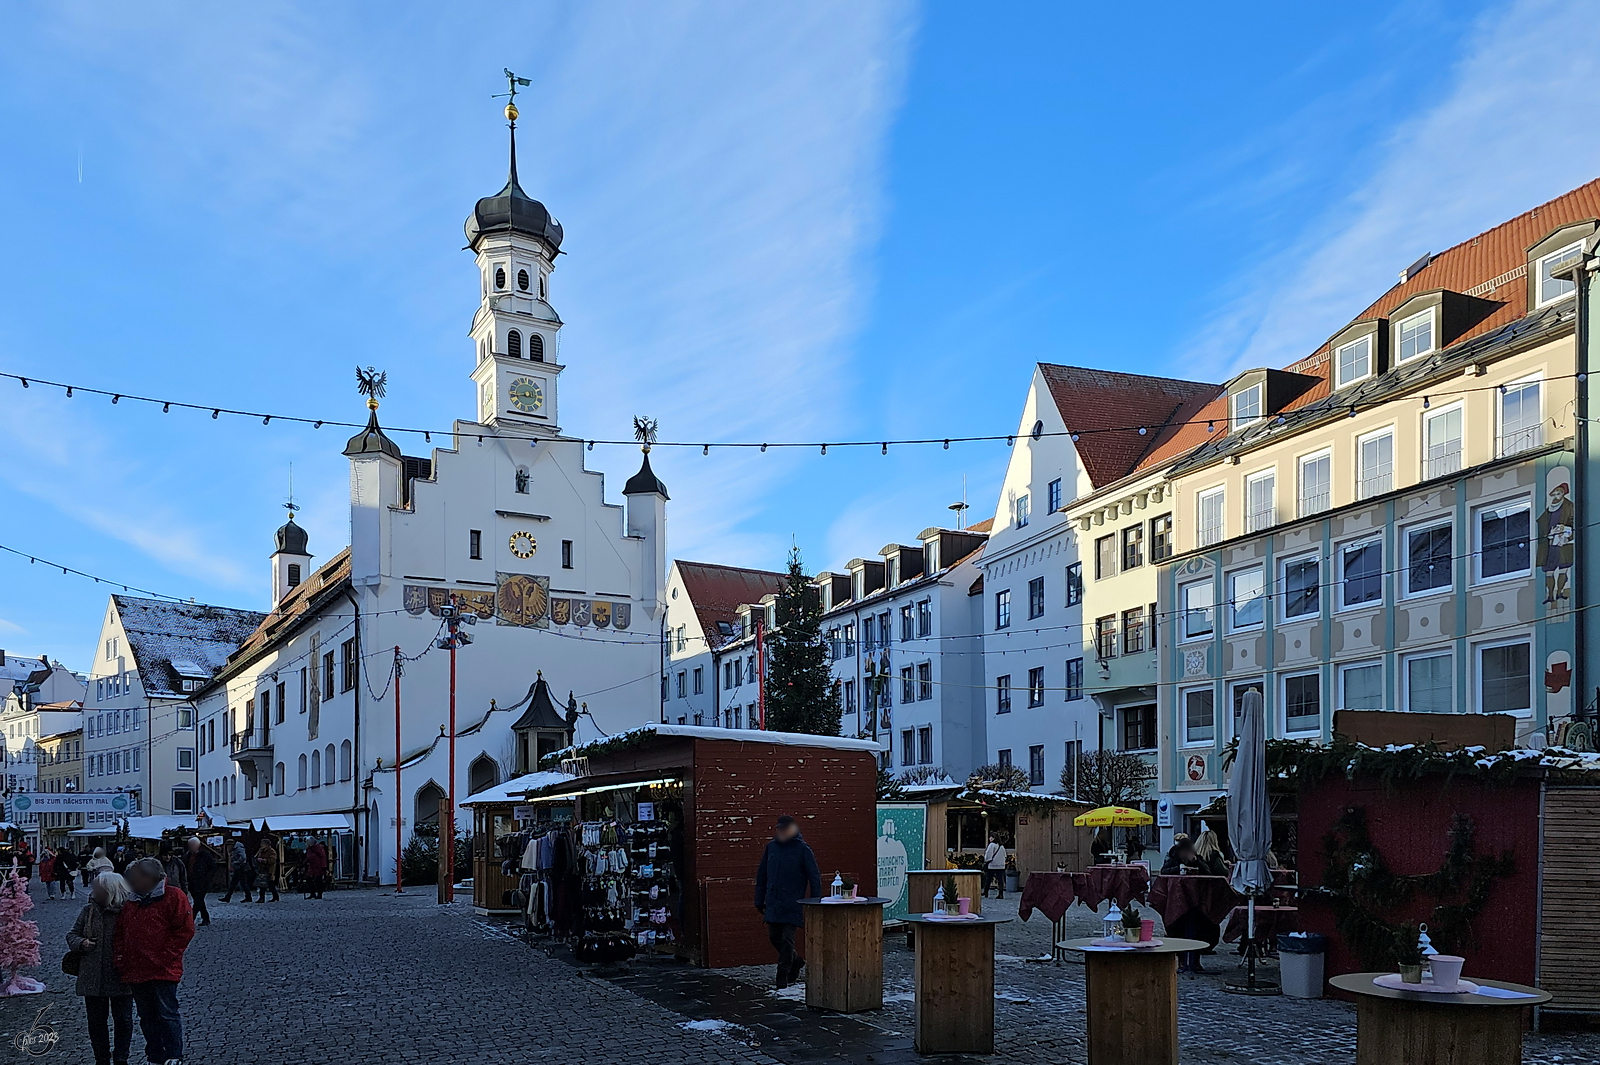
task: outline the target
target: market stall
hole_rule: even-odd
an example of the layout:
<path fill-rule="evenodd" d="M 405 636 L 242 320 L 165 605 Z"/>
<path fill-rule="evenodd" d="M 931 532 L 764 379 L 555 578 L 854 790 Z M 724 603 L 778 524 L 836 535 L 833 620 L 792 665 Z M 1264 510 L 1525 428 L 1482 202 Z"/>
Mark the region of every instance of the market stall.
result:
<path fill-rule="evenodd" d="M 529 772 L 470 796 L 460 804 L 473 813 L 472 854 L 473 907 L 478 914 L 514 915 L 526 912 L 526 887 L 522 880 L 536 871 L 532 865 L 524 867 L 523 860 L 531 841 L 548 833 L 556 824 L 569 825 L 572 819 L 572 802 L 529 802 L 526 793 L 564 784 L 573 778 L 559 772 Z"/>
<path fill-rule="evenodd" d="M 754 902 L 755 871 L 777 817 L 794 816 L 828 880 L 836 870 L 854 879 L 864 896 L 876 892 L 876 745 L 867 741 L 798 734 L 663 724 L 648 726 L 552 755 L 545 765 L 568 773 L 575 779 L 528 793 L 528 800 L 572 803 L 575 828 L 550 840 L 553 932 L 570 940 L 580 957 L 631 953 L 631 949 L 667 950 L 707 968 L 769 963 L 774 957 Z"/>
<path fill-rule="evenodd" d="M 904 785 L 895 801 L 921 803 L 927 808 L 927 848 L 925 869 L 934 870 L 949 868 L 979 869 L 990 835 L 997 834 L 1009 850 L 1009 868 L 1015 871 L 1024 886 L 1030 873 L 1037 871 L 1082 870 L 1094 864 L 1089 849 L 1093 833 L 1075 827 L 1072 821 L 1088 807 L 1063 796 L 949 784 Z"/>

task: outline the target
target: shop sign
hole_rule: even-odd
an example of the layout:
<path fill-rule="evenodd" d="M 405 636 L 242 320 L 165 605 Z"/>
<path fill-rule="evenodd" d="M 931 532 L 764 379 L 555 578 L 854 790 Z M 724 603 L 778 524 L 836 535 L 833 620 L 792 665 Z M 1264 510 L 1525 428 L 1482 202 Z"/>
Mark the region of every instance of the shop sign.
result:
<path fill-rule="evenodd" d="M 15 813 L 64 812 L 95 811 L 126 815 L 133 811 L 132 795 L 125 792 L 86 792 L 52 793 L 22 792 L 11 797 L 12 808 Z"/>
<path fill-rule="evenodd" d="M 1197 783 L 1205 781 L 1208 777 L 1207 766 L 1207 759 L 1204 754 L 1196 753 L 1187 757 L 1185 767 L 1185 773 L 1187 780 L 1191 783 Z"/>
<path fill-rule="evenodd" d="M 534 820 L 534 808 L 530 805 L 516 805 L 513 810 L 513 819 L 520 821 L 529 821 Z"/>

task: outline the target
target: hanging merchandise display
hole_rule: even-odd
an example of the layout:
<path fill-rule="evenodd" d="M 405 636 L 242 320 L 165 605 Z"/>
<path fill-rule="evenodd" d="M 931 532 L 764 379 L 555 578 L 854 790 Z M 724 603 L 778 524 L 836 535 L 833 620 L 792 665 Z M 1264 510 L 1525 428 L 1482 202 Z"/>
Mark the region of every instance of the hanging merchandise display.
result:
<path fill-rule="evenodd" d="M 677 879 L 671 825 L 665 820 L 640 821 L 628 830 L 629 850 L 633 865 L 633 929 L 637 946 L 647 949 L 668 948 L 676 941 L 675 923 L 677 890 Z M 641 812 L 654 804 L 640 803 Z"/>

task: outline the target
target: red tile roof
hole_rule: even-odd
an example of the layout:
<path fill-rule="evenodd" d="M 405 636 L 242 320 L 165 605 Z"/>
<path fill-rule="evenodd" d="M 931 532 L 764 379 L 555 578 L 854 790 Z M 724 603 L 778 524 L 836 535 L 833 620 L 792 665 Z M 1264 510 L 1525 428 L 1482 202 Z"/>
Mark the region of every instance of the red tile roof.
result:
<path fill-rule="evenodd" d="M 739 605 L 759 602 L 765 596 L 779 591 L 786 577 L 784 573 L 685 561 L 675 562 L 707 642 L 708 649 L 716 650 L 727 640 L 718 629 L 717 622 L 736 622 Z"/>
<path fill-rule="evenodd" d="M 1428 265 L 1394 286 L 1349 321 L 1384 318 L 1416 294 L 1442 289 L 1464 293 L 1500 280 L 1499 285 L 1473 294 L 1500 303 L 1499 307 L 1451 342 L 1452 346 L 1488 334 L 1528 314 L 1526 267 L 1528 249 L 1565 225 L 1600 218 L 1600 179 L 1596 179 L 1437 254 Z M 1203 444 L 1209 437 L 1207 421 L 1215 422 L 1215 432 L 1226 432 L 1228 414 L 1226 394 L 1218 387 L 1198 411 L 1184 416 L 1185 425 L 1178 425 L 1142 457 L 1137 469 L 1146 470 L 1170 461 Z M 1300 409 L 1325 398 L 1331 393 L 1330 345 L 1326 341 L 1314 353 L 1284 369 L 1321 378 L 1320 382 L 1287 405 L 1286 410 Z M 1138 439 L 1134 434 L 1104 434 Z"/>
<path fill-rule="evenodd" d="M 1163 428 L 1217 392 L 1219 385 L 1182 380 L 1044 363 L 1038 364 L 1068 430 L 1083 433 L 1075 447 L 1092 484 L 1098 489 L 1133 472 L 1152 447 L 1165 435 Z M 1150 428 L 1150 433 L 1092 431 L 1142 425 Z"/>

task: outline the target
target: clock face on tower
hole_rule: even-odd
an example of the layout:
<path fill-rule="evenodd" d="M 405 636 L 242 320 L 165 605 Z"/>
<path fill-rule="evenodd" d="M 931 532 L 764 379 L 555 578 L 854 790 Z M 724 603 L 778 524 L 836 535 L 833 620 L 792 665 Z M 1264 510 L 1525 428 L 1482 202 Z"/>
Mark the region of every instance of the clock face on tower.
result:
<path fill-rule="evenodd" d="M 509 384 L 508 397 L 513 408 L 524 413 L 535 413 L 543 407 L 545 397 L 542 384 L 536 380 L 524 377 L 518 377 Z"/>

